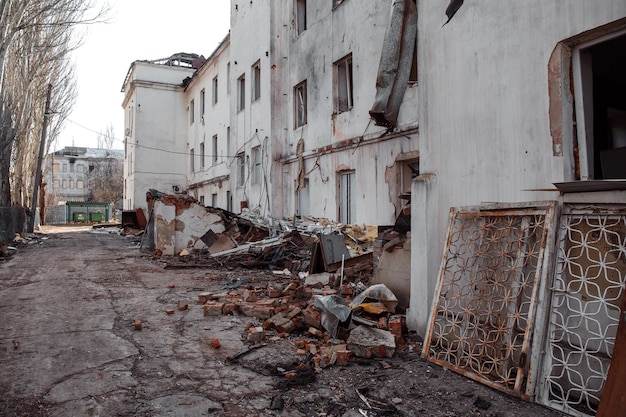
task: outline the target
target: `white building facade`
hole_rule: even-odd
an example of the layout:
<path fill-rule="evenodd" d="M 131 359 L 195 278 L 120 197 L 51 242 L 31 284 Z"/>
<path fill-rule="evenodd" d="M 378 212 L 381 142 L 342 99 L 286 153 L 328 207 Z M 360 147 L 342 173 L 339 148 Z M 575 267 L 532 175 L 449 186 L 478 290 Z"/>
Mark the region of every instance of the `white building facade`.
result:
<path fill-rule="evenodd" d="M 135 61 L 131 66 L 121 89 L 125 95 L 123 103 L 125 122 L 124 209 L 147 208 L 146 195 L 149 189 L 155 188 L 164 192 L 177 192 L 185 190 L 188 185 L 188 175 L 190 171 L 188 153 L 188 118 L 187 103 L 182 86 L 184 80 L 192 76 L 195 71 L 189 59 L 180 60 L 175 58 L 161 61 Z"/>

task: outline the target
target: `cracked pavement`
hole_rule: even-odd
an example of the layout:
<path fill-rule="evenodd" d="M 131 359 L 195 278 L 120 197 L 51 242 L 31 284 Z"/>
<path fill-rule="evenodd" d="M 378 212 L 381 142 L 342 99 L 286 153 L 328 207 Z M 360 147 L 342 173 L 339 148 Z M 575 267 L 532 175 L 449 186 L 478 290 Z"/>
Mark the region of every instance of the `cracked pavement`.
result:
<path fill-rule="evenodd" d="M 325 368 L 311 381 L 285 386 L 281 370 L 293 368 L 306 361 L 296 350 L 290 338 L 299 339 L 300 335 L 281 338 L 269 336 L 262 348 L 248 351 L 247 326 L 262 324 L 258 319 L 242 316 L 204 317 L 201 304 L 196 303 L 200 292 L 216 289 L 237 279 L 263 283 L 273 278 L 269 271 L 218 270 L 197 269 L 169 270 L 140 252 L 130 239 L 90 227 L 58 227 L 47 229 L 46 238 L 21 247 L 16 255 L 0 264 L 0 415 L 5 416 L 353 416 L 441 416 L 546 417 L 560 414 L 490 389 L 423 360 L 419 354 L 419 340 L 409 340 L 409 348 L 386 360 L 353 360 L 348 366 Z M 396 411 L 383 413 L 367 407 L 360 396 L 366 391 L 371 401 L 393 403 Z M 486 411 L 475 406 L 478 397 L 486 400 L 491 408 Z M 190 307 L 182 312 L 177 309 L 178 300 L 186 300 Z M 134 330 L 134 320 L 142 320 L 142 330 Z M 211 346 L 212 338 L 219 338 L 221 348 Z M 235 361 L 228 359 L 242 352 L 247 353 Z"/>

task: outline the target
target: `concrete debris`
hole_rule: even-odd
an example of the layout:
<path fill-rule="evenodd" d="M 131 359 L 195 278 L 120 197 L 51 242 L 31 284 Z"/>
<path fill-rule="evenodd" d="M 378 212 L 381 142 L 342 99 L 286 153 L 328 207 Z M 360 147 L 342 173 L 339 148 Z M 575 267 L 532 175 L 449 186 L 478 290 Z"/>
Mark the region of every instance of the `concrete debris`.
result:
<path fill-rule="evenodd" d="M 198 293 L 198 301 L 202 305 L 205 316 L 240 315 L 258 319 L 262 325 L 250 325 L 244 338 L 251 345 L 284 338 L 296 339 L 292 342 L 297 353 L 311 356 L 317 370 L 331 365 L 346 366 L 353 357 L 374 358 L 392 357 L 397 348 L 405 347 L 403 336 L 407 332 L 405 315 L 396 314 L 397 300 L 392 292 L 381 283 L 367 288 L 350 303 L 351 299 L 340 296 L 335 285 L 336 275 L 324 273 L 293 277 L 274 275 L 277 280 L 289 279 L 285 282 L 266 282 L 256 285 L 244 284 L 237 287 L 229 286 L 223 291 Z M 362 287 L 346 281 L 346 285 L 354 291 Z M 371 309 L 363 306 L 379 303 L 381 308 Z"/>
<path fill-rule="evenodd" d="M 395 339 L 392 333 L 386 330 L 377 329 L 361 325 L 351 331 L 347 341 L 348 350 L 352 351 L 356 355 L 365 358 L 376 358 L 393 357 L 396 347 Z"/>

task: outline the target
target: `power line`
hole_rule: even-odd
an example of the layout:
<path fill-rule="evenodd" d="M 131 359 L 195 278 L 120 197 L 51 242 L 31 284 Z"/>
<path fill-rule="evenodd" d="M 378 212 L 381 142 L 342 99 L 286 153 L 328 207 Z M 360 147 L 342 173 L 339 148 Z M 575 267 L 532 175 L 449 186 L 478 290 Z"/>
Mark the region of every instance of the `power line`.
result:
<path fill-rule="evenodd" d="M 156 147 L 134 143 L 129 143 L 128 145 L 167 153 L 170 154 L 176 154 L 188 156 L 194 155 L 195 156 L 201 156 L 194 153 L 186 152 L 174 151 Z M 70 119 L 65 119 L 75 125 L 90 132 L 95 133 L 99 135 L 103 135 L 103 133 L 90 128 L 85 126 Z M 239 155 L 217 155 L 217 157 L 235 158 Z M 117 142 L 124 144 L 124 141 L 113 137 L 112 139 Z M 205 157 L 214 158 L 214 155 L 205 154 Z"/>

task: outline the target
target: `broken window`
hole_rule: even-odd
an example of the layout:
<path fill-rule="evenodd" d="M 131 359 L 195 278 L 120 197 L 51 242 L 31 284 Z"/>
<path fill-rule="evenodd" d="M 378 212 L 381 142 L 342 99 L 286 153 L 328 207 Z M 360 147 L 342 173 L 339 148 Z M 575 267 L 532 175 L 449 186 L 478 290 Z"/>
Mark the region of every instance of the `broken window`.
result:
<path fill-rule="evenodd" d="M 69 180 L 69 187 L 70 189 L 74 189 L 74 180 Z"/>
<path fill-rule="evenodd" d="M 252 174 L 252 184 L 259 184 L 261 181 L 261 148 L 262 147 L 258 146 L 254 148 L 253 147 L 252 152 L 253 167 Z"/>
<path fill-rule="evenodd" d="M 204 197 L 205 196 L 201 195 L 199 197 L 199 203 L 204 206 Z"/>
<path fill-rule="evenodd" d="M 67 189 L 67 181 L 68 180 L 64 179 L 62 181 L 62 187 L 63 189 Z"/>
<path fill-rule="evenodd" d="M 200 167 L 203 168 L 205 167 L 205 145 L 203 141 L 200 145 Z"/>
<path fill-rule="evenodd" d="M 60 188 L 60 181 L 58 180 L 54 180 L 54 185 L 52 186 L 56 189 Z"/>
<path fill-rule="evenodd" d="M 213 193 L 211 196 L 211 206 L 213 207 L 217 207 L 218 205 L 218 195 L 217 193 Z"/>
<path fill-rule="evenodd" d="M 202 89 L 200 93 L 200 112 L 201 116 L 204 116 L 205 112 L 205 89 Z"/>
<path fill-rule="evenodd" d="M 238 83 L 238 111 L 244 110 L 245 106 L 245 75 L 241 75 L 238 80 L 237 85 Z"/>
<path fill-rule="evenodd" d="M 257 61 L 252 67 L 252 92 L 251 90 L 252 96 L 252 101 L 255 101 L 259 99 L 261 95 L 261 74 L 260 61 Z"/>
<path fill-rule="evenodd" d="M 190 171 L 193 172 L 195 171 L 195 159 L 194 150 L 193 147 L 190 151 Z"/>
<path fill-rule="evenodd" d="M 341 172 L 339 178 L 339 194 L 340 198 L 339 207 L 339 219 L 341 223 L 352 224 L 356 219 L 355 178 L 355 171 L 347 171 L 345 172 Z"/>
<path fill-rule="evenodd" d="M 190 102 L 189 108 L 190 116 L 190 124 L 193 124 L 195 120 L 195 101 L 192 99 Z"/>
<path fill-rule="evenodd" d="M 298 36 L 307 29 L 306 22 L 306 0 L 295 0 L 296 18 L 296 29 Z"/>
<path fill-rule="evenodd" d="M 237 181 L 238 186 L 243 186 L 245 182 L 245 153 L 241 153 L 237 155 L 237 169 L 238 167 L 237 174 L 238 172 L 237 179 L 238 183 Z"/>
<path fill-rule="evenodd" d="M 77 180 L 76 183 L 76 188 L 80 189 L 84 189 L 84 181 L 82 180 Z"/>
<path fill-rule="evenodd" d="M 212 101 L 213 105 L 217 104 L 218 102 L 218 76 L 215 76 L 212 81 Z"/>
<path fill-rule="evenodd" d="M 67 172 L 67 170 L 68 168 L 66 163 L 63 163 L 63 172 Z"/>
<path fill-rule="evenodd" d="M 574 50 L 573 60 L 576 119 L 575 120 L 580 172 L 579 179 L 589 180 L 626 178 L 626 82 L 623 77 L 626 72 L 626 62 L 623 57 L 626 46 L 626 33 L 603 41 L 594 40 L 591 44 L 583 44 Z"/>
<path fill-rule="evenodd" d="M 232 196 L 230 191 L 227 191 L 226 195 L 227 201 L 227 211 L 233 212 L 232 211 L 233 205 Z"/>
<path fill-rule="evenodd" d="M 212 139 L 212 147 L 213 159 L 213 163 L 217 163 L 218 157 L 218 135 L 214 135 Z"/>
<path fill-rule="evenodd" d="M 294 127 L 297 128 L 307 124 L 307 91 L 306 80 L 305 80 L 294 87 Z"/>
<path fill-rule="evenodd" d="M 419 159 L 417 158 L 415 159 L 407 160 L 399 162 L 399 175 L 400 193 L 405 195 L 411 193 L 411 188 L 413 179 L 419 175 Z"/>
<path fill-rule="evenodd" d="M 336 62 L 334 65 L 335 73 L 335 108 L 336 114 L 350 110 L 353 106 L 353 102 L 352 61 L 352 56 L 350 53 L 349 55 Z"/>
<path fill-rule="evenodd" d="M 310 215 L 310 196 L 309 179 L 305 177 L 304 181 L 304 185 L 298 192 L 298 207 L 297 214 L 303 216 Z"/>

